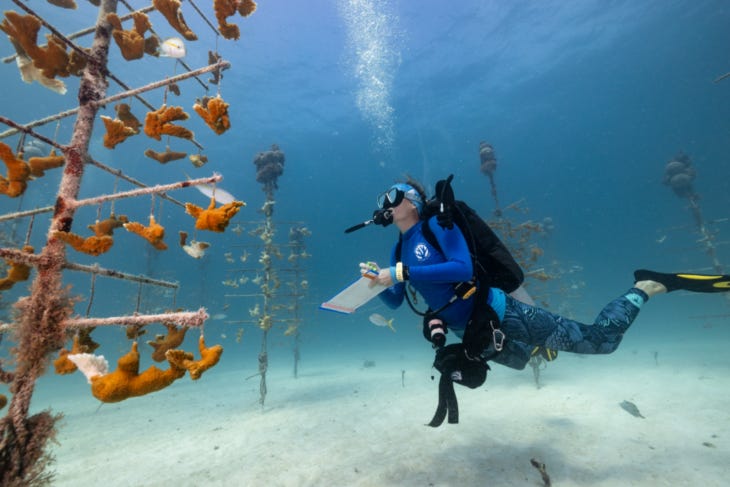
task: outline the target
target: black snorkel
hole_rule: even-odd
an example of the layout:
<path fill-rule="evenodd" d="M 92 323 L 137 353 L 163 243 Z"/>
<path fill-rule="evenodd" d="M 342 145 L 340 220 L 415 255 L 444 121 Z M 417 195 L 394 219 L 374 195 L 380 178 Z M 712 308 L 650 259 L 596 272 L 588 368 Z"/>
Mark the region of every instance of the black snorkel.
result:
<path fill-rule="evenodd" d="M 373 218 L 371 219 L 355 225 L 346 229 L 344 233 L 351 233 L 355 231 L 365 227 L 373 223 L 380 225 L 384 227 L 389 225 L 393 222 L 392 215 L 392 208 L 384 208 L 373 211 Z"/>

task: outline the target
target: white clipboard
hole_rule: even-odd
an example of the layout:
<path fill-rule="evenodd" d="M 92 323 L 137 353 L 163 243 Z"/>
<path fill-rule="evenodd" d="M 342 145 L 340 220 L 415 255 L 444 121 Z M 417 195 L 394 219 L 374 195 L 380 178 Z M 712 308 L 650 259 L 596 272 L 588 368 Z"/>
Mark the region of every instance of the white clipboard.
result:
<path fill-rule="evenodd" d="M 338 312 L 345 314 L 350 314 L 379 294 L 387 288 L 381 285 L 377 285 L 370 287 L 373 277 L 378 274 L 374 272 L 368 272 L 334 296 L 334 297 L 320 305 L 320 309 Z"/>

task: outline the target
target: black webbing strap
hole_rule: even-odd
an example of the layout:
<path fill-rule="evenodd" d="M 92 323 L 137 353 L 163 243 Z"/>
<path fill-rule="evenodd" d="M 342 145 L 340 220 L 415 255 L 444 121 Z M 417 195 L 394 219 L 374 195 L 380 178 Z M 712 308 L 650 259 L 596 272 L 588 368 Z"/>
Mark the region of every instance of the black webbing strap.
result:
<path fill-rule="evenodd" d="M 451 377 L 447 373 L 442 373 L 439 383 L 439 399 L 436 411 L 431 421 L 427 426 L 436 427 L 441 425 L 448 414 L 448 423 L 453 424 L 458 423 L 458 404 Z"/>

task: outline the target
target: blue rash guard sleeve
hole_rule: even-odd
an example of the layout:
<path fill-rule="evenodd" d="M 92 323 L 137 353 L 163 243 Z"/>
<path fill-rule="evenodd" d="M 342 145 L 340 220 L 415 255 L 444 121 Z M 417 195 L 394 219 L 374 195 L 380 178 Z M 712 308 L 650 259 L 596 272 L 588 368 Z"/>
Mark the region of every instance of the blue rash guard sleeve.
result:
<path fill-rule="evenodd" d="M 442 227 L 435 222 L 435 216 L 420 225 L 427 225 L 435 237 L 441 249 L 444 261 L 440 263 L 433 263 L 423 266 L 405 264 L 409 265 L 409 280 L 416 282 L 421 281 L 457 283 L 470 280 L 473 276 L 473 267 L 467 243 L 460 229 L 456 225 L 449 229 Z M 425 240 L 419 224 L 418 230 L 423 240 Z"/>
<path fill-rule="evenodd" d="M 467 243 L 458 227 L 444 229 L 435 222 L 434 216 L 428 222 L 420 222 L 404 233 L 401 239 L 392 249 L 390 263 L 393 267 L 396 263 L 396 252 L 398 245 L 402 245 L 401 260 L 409 268 L 409 279 L 412 284 L 425 299 L 432 309 L 438 309 L 453 296 L 453 284 L 470 280 L 473 276 L 473 269 Z M 402 305 L 405 291 L 405 283 L 397 283 L 379 295 L 382 301 L 392 309 Z M 421 227 L 428 224 L 441 249 L 441 253 L 429 243 L 423 234 Z M 463 320 L 463 313 L 459 313 L 459 321 Z"/>

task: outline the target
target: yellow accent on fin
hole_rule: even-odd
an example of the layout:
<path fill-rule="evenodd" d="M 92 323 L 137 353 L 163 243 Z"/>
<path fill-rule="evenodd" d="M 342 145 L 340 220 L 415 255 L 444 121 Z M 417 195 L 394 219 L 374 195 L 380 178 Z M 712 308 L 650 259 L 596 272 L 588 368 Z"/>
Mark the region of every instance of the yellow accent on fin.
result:
<path fill-rule="evenodd" d="M 709 280 L 718 279 L 724 277 L 721 275 L 706 275 L 684 274 L 677 274 L 676 276 L 681 278 L 699 280 Z"/>

